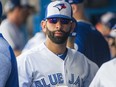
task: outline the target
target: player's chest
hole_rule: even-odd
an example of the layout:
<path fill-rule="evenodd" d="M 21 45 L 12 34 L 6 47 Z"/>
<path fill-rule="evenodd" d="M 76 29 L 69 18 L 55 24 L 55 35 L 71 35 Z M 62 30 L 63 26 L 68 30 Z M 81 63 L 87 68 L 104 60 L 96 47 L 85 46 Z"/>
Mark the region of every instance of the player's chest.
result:
<path fill-rule="evenodd" d="M 79 70 L 71 69 L 67 69 L 64 63 L 65 62 L 61 62 L 57 63 L 53 62 L 54 63 L 48 63 L 45 65 L 37 67 L 36 68 L 35 70 L 37 71 L 33 72 L 33 86 L 31 87 L 57 87 L 58 85 L 61 86 L 65 86 L 63 85 L 70 87 L 81 87 L 82 83 L 82 78 L 80 72 L 77 71 Z"/>

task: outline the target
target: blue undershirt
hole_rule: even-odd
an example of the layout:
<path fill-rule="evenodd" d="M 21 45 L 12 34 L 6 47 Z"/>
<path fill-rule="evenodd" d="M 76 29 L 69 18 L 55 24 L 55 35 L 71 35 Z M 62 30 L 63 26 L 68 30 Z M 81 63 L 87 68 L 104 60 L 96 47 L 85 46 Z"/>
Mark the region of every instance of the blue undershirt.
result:
<path fill-rule="evenodd" d="M 66 51 L 62 54 L 57 54 L 57 56 L 61 58 L 63 60 L 64 60 L 67 54 L 67 50 L 68 52 L 67 48 Z"/>

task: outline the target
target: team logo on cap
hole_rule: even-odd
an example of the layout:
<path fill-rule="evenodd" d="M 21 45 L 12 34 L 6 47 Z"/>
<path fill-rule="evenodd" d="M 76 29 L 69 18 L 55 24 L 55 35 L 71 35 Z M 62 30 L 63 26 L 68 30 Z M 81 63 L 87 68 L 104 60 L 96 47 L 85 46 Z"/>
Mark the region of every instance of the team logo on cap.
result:
<path fill-rule="evenodd" d="M 61 10 L 66 8 L 65 4 L 58 4 L 54 6 L 52 6 L 58 8 L 59 11 L 61 11 Z"/>

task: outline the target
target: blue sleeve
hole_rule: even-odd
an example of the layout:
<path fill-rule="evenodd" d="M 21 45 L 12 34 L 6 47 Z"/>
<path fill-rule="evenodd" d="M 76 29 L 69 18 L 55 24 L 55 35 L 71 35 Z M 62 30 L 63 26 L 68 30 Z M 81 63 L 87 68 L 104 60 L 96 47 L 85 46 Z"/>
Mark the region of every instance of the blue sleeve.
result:
<path fill-rule="evenodd" d="M 85 47 L 85 41 L 87 37 L 84 33 L 86 33 L 86 31 L 83 31 L 86 29 L 84 28 L 80 25 L 78 23 L 78 30 L 76 31 L 77 33 L 77 35 L 75 39 L 75 42 L 78 46 L 78 51 L 82 53 L 84 53 Z"/>
<path fill-rule="evenodd" d="M 9 49 L 11 54 L 11 63 L 12 67 L 10 75 L 6 83 L 5 87 L 19 87 L 18 78 L 17 65 L 16 58 L 11 47 L 9 45 Z"/>
<path fill-rule="evenodd" d="M 77 35 L 75 41 L 75 42 L 78 46 L 78 51 L 82 53 L 87 57 L 94 62 L 99 66 L 100 66 L 105 62 L 109 61 L 111 57 L 110 55 L 110 51 L 108 45 L 108 44 L 104 38 L 101 34 L 101 33 L 96 30 L 91 24 L 88 24 L 80 22 L 79 21 L 78 26 Z"/>
<path fill-rule="evenodd" d="M 84 52 L 84 41 L 82 37 L 79 36 L 81 35 L 77 35 L 76 40 L 75 38 L 75 43 L 76 43 L 78 47 L 78 51 L 82 53 Z"/>

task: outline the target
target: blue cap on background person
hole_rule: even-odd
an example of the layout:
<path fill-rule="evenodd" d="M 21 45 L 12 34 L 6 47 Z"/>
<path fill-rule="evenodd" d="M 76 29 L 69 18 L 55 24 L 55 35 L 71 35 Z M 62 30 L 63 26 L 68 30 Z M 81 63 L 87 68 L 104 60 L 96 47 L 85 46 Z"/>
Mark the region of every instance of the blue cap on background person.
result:
<path fill-rule="evenodd" d="M 4 8 L 5 13 L 9 13 L 7 12 L 11 11 L 16 7 L 21 7 L 20 0 L 8 0 L 5 5 Z"/>
<path fill-rule="evenodd" d="M 116 14 L 111 12 L 108 12 L 102 15 L 100 20 L 102 24 L 103 24 L 109 28 L 111 30 L 114 25 L 115 25 L 116 21 Z"/>
<path fill-rule="evenodd" d="M 116 23 L 112 28 L 112 30 L 116 29 Z"/>
<path fill-rule="evenodd" d="M 2 15 L 2 4 L 0 0 L 0 18 Z"/>
<path fill-rule="evenodd" d="M 58 17 L 63 18 L 72 19 L 72 9 L 69 3 L 68 3 L 64 1 L 55 1 L 53 2 L 52 2 L 48 5 L 46 10 L 45 19 L 49 18 Z"/>
<path fill-rule="evenodd" d="M 112 29 L 110 33 L 110 37 L 111 36 L 115 38 L 116 38 L 116 24 L 115 24 Z"/>
<path fill-rule="evenodd" d="M 12 10 L 16 7 L 20 7 L 28 9 L 33 9 L 35 7 L 33 6 L 28 3 L 27 4 L 27 0 L 8 0 L 5 5 L 4 8 L 5 13 L 6 13 Z"/>
<path fill-rule="evenodd" d="M 66 0 L 68 3 L 73 4 L 78 4 L 83 2 L 85 0 Z"/>

